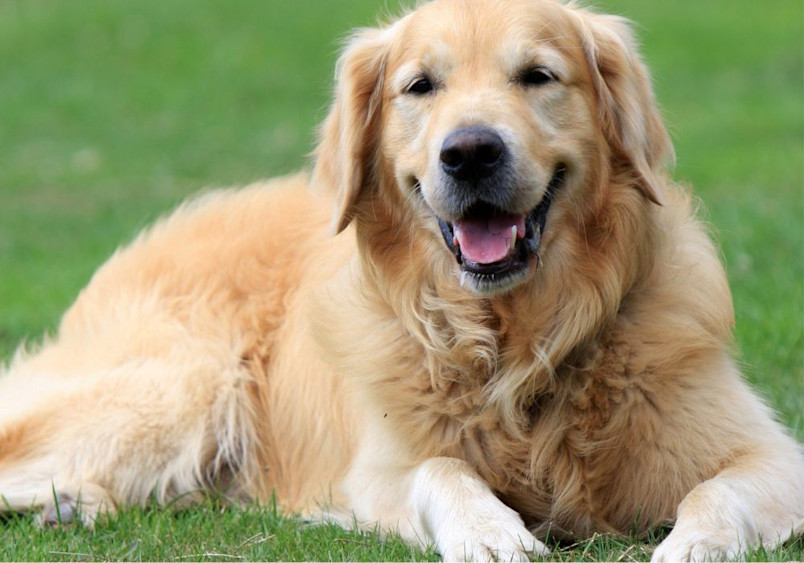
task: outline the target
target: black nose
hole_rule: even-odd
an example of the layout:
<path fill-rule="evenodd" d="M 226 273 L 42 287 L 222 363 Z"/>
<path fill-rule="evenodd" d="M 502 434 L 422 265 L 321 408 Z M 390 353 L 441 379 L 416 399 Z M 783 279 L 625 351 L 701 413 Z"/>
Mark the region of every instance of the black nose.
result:
<path fill-rule="evenodd" d="M 504 159 L 505 147 L 503 140 L 498 133 L 489 127 L 483 126 L 471 126 L 453 131 L 444 141 L 440 153 L 441 166 L 446 173 L 458 180 L 469 181 L 476 181 L 489 176 L 501 165 Z"/>

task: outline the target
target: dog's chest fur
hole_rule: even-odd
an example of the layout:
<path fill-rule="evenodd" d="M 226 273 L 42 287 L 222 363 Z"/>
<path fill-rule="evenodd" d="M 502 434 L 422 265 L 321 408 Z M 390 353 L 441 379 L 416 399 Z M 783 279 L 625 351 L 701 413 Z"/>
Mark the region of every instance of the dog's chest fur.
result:
<path fill-rule="evenodd" d="M 613 420 L 642 392 L 635 380 L 627 347 L 596 343 L 575 354 L 552 374 L 545 373 L 515 374 L 516 369 L 524 369 L 521 360 L 515 365 L 506 362 L 506 349 L 496 350 L 489 362 L 477 359 L 462 370 L 440 364 L 431 357 L 415 370 L 413 365 L 399 366 L 403 371 L 381 385 L 390 426 L 416 457 L 450 456 L 466 460 L 495 491 L 531 525 L 549 522 L 566 535 L 584 535 L 591 529 L 627 532 L 632 528 L 638 507 L 611 507 L 608 500 L 616 496 L 617 475 L 600 471 L 601 467 L 619 467 L 618 463 L 602 462 L 601 458 L 628 454 L 618 447 Z M 546 379 L 535 387 L 541 391 L 514 403 L 514 413 L 489 400 L 489 382 L 496 378 L 517 376 Z M 475 342 L 475 349 L 484 351 L 489 341 Z M 417 354 L 412 348 L 407 358 L 416 358 Z M 530 365 L 540 365 L 535 358 Z"/>

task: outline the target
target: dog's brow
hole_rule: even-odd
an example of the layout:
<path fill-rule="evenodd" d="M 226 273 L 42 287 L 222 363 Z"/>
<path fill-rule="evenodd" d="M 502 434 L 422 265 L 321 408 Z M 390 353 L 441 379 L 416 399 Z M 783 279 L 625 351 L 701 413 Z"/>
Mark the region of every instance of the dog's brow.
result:
<path fill-rule="evenodd" d="M 517 74 L 525 67 L 537 65 L 547 67 L 557 74 L 562 75 L 566 74 L 569 70 L 565 57 L 561 55 L 559 51 L 553 47 L 542 44 L 537 44 L 518 49 L 514 55 L 507 58 L 505 67 L 509 75 L 513 75 Z"/>
<path fill-rule="evenodd" d="M 395 90 L 400 90 L 406 87 L 409 83 L 425 74 L 430 74 L 430 69 L 425 67 L 420 61 L 412 61 L 403 64 L 392 76 L 391 83 Z"/>

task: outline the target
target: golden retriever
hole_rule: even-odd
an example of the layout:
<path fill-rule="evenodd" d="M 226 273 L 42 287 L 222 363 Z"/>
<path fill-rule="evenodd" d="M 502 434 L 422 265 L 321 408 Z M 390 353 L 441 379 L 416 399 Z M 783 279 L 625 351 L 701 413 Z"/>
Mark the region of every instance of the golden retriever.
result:
<path fill-rule="evenodd" d="M 57 335 L 34 352 L 19 351 L 0 380 L 0 489 L 7 511 L 37 507 L 42 524 L 79 517 L 88 523 L 123 506 L 185 498 L 209 488 L 239 499 L 277 499 L 290 511 L 395 530 L 412 542 L 432 543 L 446 559 L 519 559 L 548 552 L 541 534 L 584 537 L 596 532 L 628 532 L 676 522 L 673 530 L 653 554 L 656 561 L 734 557 L 753 544 L 775 545 L 803 528 L 804 468 L 800 448 L 747 386 L 729 354 L 733 313 L 724 270 L 702 224 L 693 215 L 690 195 L 663 172 L 672 149 L 627 22 L 551 0 L 434 0 L 382 29 L 362 29 L 352 36 L 338 64 L 335 100 L 323 125 L 313 173 L 211 194 L 183 206 L 102 265 L 65 315 Z"/>

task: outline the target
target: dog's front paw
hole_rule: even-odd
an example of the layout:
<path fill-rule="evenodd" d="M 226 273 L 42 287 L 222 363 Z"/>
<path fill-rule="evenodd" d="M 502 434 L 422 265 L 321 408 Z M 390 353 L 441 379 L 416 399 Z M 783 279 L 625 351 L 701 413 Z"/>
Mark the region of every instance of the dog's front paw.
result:
<path fill-rule="evenodd" d="M 668 537 L 657 547 L 652 556 L 651 561 L 655 563 L 684 562 L 694 562 L 732 560 L 738 557 L 747 546 L 742 545 L 737 535 L 723 530 L 710 530 L 706 532 L 699 530 L 692 530 L 674 529 Z"/>
<path fill-rule="evenodd" d="M 530 555 L 549 555 L 549 549 L 526 529 L 518 515 L 507 507 L 500 507 L 505 509 L 493 515 L 487 513 L 485 518 L 474 518 L 470 521 L 457 522 L 443 533 L 439 539 L 440 550 L 444 561 L 530 561 Z"/>
<path fill-rule="evenodd" d="M 531 555 L 544 555 L 550 552 L 525 526 L 519 514 L 500 500 L 489 487 L 465 461 L 450 458 L 432 458 L 419 466 L 413 488 L 413 505 L 418 508 L 417 513 L 424 527 L 425 536 L 433 539 L 439 552 L 446 561 L 528 561 Z"/>
<path fill-rule="evenodd" d="M 520 530 L 494 529 L 489 528 L 480 530 L 476 529 L 466 530 L 462 538 L 456 538 L 442 548 L 442 556 L 445 561 L 474 561 L 478 562 L 499 561 L 530 561 L 530 555 L 549 555 L 549 550 L 542 542 L 533 537 L 524 527 Z"/>

